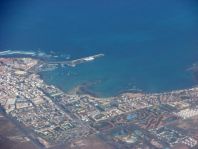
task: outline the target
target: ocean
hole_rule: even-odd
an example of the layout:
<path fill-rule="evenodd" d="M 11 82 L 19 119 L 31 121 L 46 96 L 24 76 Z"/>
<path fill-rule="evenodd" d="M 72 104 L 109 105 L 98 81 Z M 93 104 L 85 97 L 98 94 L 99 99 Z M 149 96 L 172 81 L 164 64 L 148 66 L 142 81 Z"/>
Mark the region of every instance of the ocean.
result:
<path fill-rule="evenodd" d="M 198 2 L 195 0 L 167 0 L 163 1 L 155 0 L 150 1 L 144 0 L 127 0 L 123 1 L 119 0 L 86 0 L 82 1 L 78 0 L 63 0 L 55 1 L 51 0 L 17 1 L 11 1 L 9 0 L 0 2 L 0 51 L 13 50 L 31 52 L 39 52 L 45 54 L 52 54 L 60 56 L 61 60 L 74 59 L 101 53 L 105 54 L 105 56 L 88 63 L 81 64 L 75 67 L 67 67 L 61 68 L 48 72 L 44 72 L 40 75 L 47 83 L 55 85 L 66 91 L 69 91 L 79 85 L 87 86 L 87 90 L 103 97 L 112 96 L 131 89 L 138 89 L 147 92 L 162 92 L 193 87 L 196 83 L 191 72 L 186 70 L 198 61 Z"/>

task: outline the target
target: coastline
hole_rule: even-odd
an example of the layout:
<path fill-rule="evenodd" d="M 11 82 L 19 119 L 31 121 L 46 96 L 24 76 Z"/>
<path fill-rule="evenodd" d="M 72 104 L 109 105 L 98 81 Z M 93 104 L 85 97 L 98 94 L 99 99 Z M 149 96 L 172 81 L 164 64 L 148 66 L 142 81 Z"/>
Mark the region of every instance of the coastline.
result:
<path fill-rule="evenodd" d="M 196 84 L 190 87 L 187 87 L 175 89 L 170 89 L 163 91 L 146 91 L 142 89 L 136 88 L 130 88 L 122 90 L 120 90 L 112 96 L 110 95 L 102 95 L 102 93 L 100 93 L 91 89 L 93 85 L 94 86 L 98 84 L 96 83 L 99 81 L 89 82 L 88 81 L 83 83 L 82 83 L 75 86 L 67 90 L 64 89 L 64 87 L 59 87 L 61 90 L 69 94 L 85 95 L 88 94 L 91 96 L 99 98 L 109 98 L 122 95 L 123 94 L 128 93 L 137 94 L 135 93 L 150 94 L 162 94 L 167 92 L 167 93 L 179 90 L 183 90 L 198 86 Z M 16 51 L 21 54 L 19 54 L 15 55 L 15 53 L 10 55 L 3 55 L 2 58 L 29 58 L 34 59 L 38 61 L 37 65 L 35 65 L 30 71 L 29 69 L 30 73 L 32 70 L 36 72 L 40 77 L 43 81 L 46 78 L 39 73 L 43 71 L 43 70 L 45 71 L 50 73 L 50 71 L 63 67 L 61 65 L 57 65 L 51 69 L 48 70 L 48 69 L 45 70 L 45 67 L 48 67 L 48 62 L 52 56 L 42 53 L 42 55 L 46 55 L 46 57 L 39 56 L 38 58 L 39 53 L 27 52 L 27 54 L 20 51 Z M 196 64 L 186 70 L 192 72 L 196 83 L 198 83 L 198 65 Z M 55 85 L 56 84 L 44 82 L 50 85 Z M 42 66 L 41 69 L 37 66 Z M 55 63 L 56 63 L 56 61 L 52 62 Z"/>
<path fill-rule="evenodd" d="M 181 131 L 171 129 L 166 127 L 187 118 L 193 119 L 198 114 L 198 110 L 196 105 L 198 97 L 198 87 L 196 87 L 168 92 L 159 93 L 131 92 L 123 93 L 115 96 L 104 98 L 94 96 L 79 86 L 74 91 L 69 94 L 57 87 L 46 83 L 40 76 L 36 70 L 35 66 L 40 67 L 38 60 L 29 58 L 24 59 L 16 58 L 12 58 L 8 59 L 4 58 L 0 58 L 0 63 L 1 75 L 0 79 L 2 86 L 2 90 L 0 100 L 1 107 L 5 110 L 5 114 L 8 115 L 14 124 L 19 126 L 30 132 L 27 137 L 34 143 L 35 142 L 41 147 L 48 148 L 66 144 L 72 146 L 75 141 L 85 139 L 92 136 L 100 139 L 97 141 L 107 141 L 113 146 L 120 145 L 124 147 L 130 146 L 132 147 L 135 145 L 129 143 L 131 138 L 126 137 L 129 135 L 139 133 L 149 136 L 154 135 L 148 140 L 152 146 L 152 140 L 156 140 L 158 135 L 158 128 L 163 128 L 164 131 L 176 132 L 177 131 L 183 139 L 190 138 L 195 142 L 190 146 L 194 146 L 198 145 L 194 138 L 193 134 L 187 136 Z M 125 129 L 126 135 L 124 138 L 118 134 Z M 176 136 L 175 140 L 183 143 L 181 139 Z M 161 146 L 168 147 L 162 143 L 164 142 L 158 142 Z M 134 141 L 138 139 L 138 136 L 132 136 L 136 139 Z M 172 146 L 171 142 L 167 142 Z M 86 85 L 93 85 L 91 84 L 83 84 Z M 117 138 L 121 139 L 121 143 L 118 139 Z M 145 138 L 142 138 L 143 143 Z M 9 92 L 3 92 L 9 90 Z"/>

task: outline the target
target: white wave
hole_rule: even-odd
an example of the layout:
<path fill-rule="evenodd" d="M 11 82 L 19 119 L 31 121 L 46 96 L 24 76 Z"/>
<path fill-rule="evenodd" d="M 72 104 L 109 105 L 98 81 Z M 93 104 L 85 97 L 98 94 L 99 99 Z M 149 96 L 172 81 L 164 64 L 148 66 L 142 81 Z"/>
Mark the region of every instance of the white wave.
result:
<path fill-rule="evenodd" d="M 45 53 L 40 51 L 27 51 L 13 50 L 4 50 L 6 51 L 1 51 L 0 54 L 0 56 L 4 56 L 8 55 L 6 56 L 11 55 L 24 55 L 29 56 L 42 57 L 49 58 L 53 56 L 50 54 Z"/>
<path fill-rule="evenodd" d="M 40 50 L 35 51 L 31 50 L 32 51 L 16 50 L 3 50 L 5 51 L 0 51 L 0 56 L 13 56 L 11 55 L 15 56 L 16 55 L 29 56 L 41 58 L 53 59 L 54 57 L 54 59 L 63 58 L 67 60 L 69 60 L 71 57 L 72 56 L 68 54 L 66 55 L 64 54 L 60 55 L 56 55 L 56 53 L 51 51 L 49 52 L 51 53 L 46 53 Z"/>
<path fill-rule="evenodd" d="M 25 55 L 36 56 L 37 55 L 36 52 L 28 51 L 19 51 L 11 50 L 8 50 L 0 52 L 0 56 L 12 55 L 16 54 Z"/>

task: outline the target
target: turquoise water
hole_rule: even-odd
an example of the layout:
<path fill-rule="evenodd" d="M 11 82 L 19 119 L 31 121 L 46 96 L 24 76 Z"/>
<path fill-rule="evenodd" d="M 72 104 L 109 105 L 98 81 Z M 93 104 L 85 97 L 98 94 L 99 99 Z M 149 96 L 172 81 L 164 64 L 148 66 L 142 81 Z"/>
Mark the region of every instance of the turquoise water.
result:
<path fill-rule="evenodd" d="M 37 0 L 28 2 L 23 0 L 19 2 L 2 1 L 0 7 L 0 48 L 2 51 L 6 49 L 29 51 L 35 51 L 39 50 L 46 53 L 54 53 L 57 55 L 69 55 L 73 59 L 104 52 L 105 56 L 89 63 L 81 64 L 74 68 L 67 67 L 50 72 L 45 72 L 42 76 L 48 83 L 52 83 L 65 90 L 69 90 L 78 85 L 85 83 L 94 83 L 88 89 L 102 96 L 111 96 L 132 88 L 142 89 L 143 91 L 154 92 L 169 91 L 169 90 L 186 88 L 195 85 L 192 74 L 185 70 L 198 60 L 198 2 L 195 0 L 185 1 L 187 0 L 169 0 L 163 1 L 155 0 L 151 1 L 143 0 L 125 0 L 127 1 L 113 0 L 106 1 L 88 0 L 83 1 L 77 0 L 72 1 L 66 0 L 55 1 L 49 0 Z"/>

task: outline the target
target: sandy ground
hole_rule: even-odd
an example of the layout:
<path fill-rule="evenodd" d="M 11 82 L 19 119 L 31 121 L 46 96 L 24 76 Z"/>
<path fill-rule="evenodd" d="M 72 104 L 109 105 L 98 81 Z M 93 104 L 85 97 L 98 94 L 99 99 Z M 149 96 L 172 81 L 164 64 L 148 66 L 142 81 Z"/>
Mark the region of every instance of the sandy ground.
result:
<path fill-rule="evenodd" d="M 105 143 L 105 142 L 98 138 L 94 136 L 84 139 L 78 140 L 76 140 L 71 143 L 67 145 L 64 145 L 57 147 L 51 149 L 113 149 L 113 147 L 108 144 Z"/>
<path fill-rule="evenodd" d="M 31 142 L 26 140 L 24 135 L 7 119 L 2 115 L 0 113 L 0 149 L 36 149 L 36 148 Z"/>

